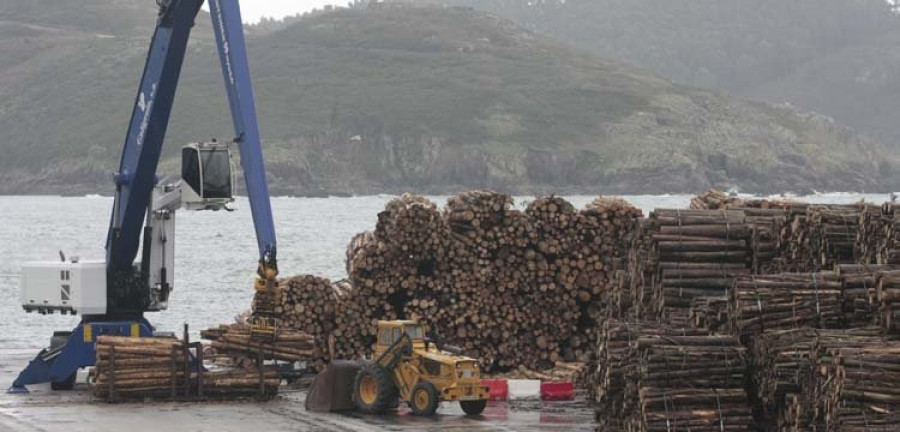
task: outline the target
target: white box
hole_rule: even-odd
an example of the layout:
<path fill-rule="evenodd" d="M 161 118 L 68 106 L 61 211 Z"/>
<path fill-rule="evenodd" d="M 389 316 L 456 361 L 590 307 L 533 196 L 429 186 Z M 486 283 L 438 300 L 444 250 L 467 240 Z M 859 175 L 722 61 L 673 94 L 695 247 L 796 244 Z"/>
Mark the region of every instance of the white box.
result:
<path fill-rule="evenodd" d="M 64 313 L 78 313 L 84 315 L 101 315 L 106 313 L 106 266 L 104 261 L 70 262 L 34 262 L 24 264 L 22 269 L 20 301 L 24 309 L 29 312 L 51 313 L 57 311 Z"/>
<path fill-rule="evenodd" d="M 508 384 L 509 400 L 513 401 L 518 400 L 540 400 L 541 390 L 541 381 L 537 380 L 508 380 Z"/>

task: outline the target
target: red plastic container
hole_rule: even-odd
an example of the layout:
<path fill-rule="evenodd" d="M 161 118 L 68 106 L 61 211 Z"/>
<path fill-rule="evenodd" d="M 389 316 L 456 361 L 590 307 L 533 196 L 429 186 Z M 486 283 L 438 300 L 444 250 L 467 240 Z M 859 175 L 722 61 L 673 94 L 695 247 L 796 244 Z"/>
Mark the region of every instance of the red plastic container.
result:
<path fill-rule="evenodd" d="M 508 397 L 508 385 L 507 380 L 503 379 L 482 379 L 482 385 L 488 387 L 490 391 L 490 401 L 507 401 Z"/>
<path fill-rule="evenodd" d="M 575 390 L 573 382 L 541 382 L 541 399 L 545 401 L 567 401 L 574 400 L 575 396 Z"/>

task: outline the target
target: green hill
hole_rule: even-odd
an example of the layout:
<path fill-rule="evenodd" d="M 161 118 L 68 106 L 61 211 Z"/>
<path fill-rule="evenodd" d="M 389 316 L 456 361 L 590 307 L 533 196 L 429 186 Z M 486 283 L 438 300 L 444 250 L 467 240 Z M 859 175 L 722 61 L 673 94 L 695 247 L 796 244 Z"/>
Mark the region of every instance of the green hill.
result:
<path fill-rule="evenodd" d="M 565 47 L 554 40 L 526 31 L 509 21 L 468 9 L 388 6 L 313 14 L 274 31 L 254 28 L 248 41 L 270 176 L 275 193 L 312 194 L 326 192 L 371 193 L 407 190 L 442 192 L 474 187 L 491 187 L 514 192 L 686 192 L 707 188 L 737 186 L 750 191 L 887 189 L 892 170 L 879 145 L 821 117 L 767 104 L 746 102 L 674 84 L 644 72 Z M 95 24 L 67 26 L 55 18 L 44 23 L 31 11 L 27 23 L 8 11 L 2 17 L 0 52 L 11 56 L 0 64 L 0 129 L 5 133 L 0 145 L 0 193 L 109 191 L 109 175 L 115 168 L 146 50 L 134 34 L 153 24 L 153 12 L 133 11 L 133 24 L 101 34 L 85 31 Z M 229 117 L 216 56 L 207 25 L 201 25 L 191 46 L 170 128 L 164 171 L 176 169 L 177 147 L 186 142 L 231 135 Z M 115 13 L 125 16 L 134 0 L 103 1 L 123 7 Z"/>
<path fill-rule="evenodd" d="M 900 148 L 900 130 L 897 126 L 899 68 L 900 2 L 880 0 L 628 0 L 409 0 L 414 2 L 470 6 L 506 17 L 533 31 L 553 37 L 603 57 L 629 63 L 680 83 L 721 91 L 741 97 L 778 103 L 785 102 L 828 115 L 857 130 L 877 137 L 893 148 Z"/>

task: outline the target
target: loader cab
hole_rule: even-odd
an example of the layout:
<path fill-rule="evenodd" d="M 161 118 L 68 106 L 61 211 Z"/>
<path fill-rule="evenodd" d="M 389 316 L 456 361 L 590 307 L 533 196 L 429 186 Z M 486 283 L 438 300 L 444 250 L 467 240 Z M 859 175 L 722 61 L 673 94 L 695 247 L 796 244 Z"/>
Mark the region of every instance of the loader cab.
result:
<path fill-rule="evenodd" d="M 185 185 L 182 197 L 184 205 L 190 210 L 218 210 L 224 208 L 228 204 L 234 202 L 235 171 L 231 151 L 227 144 L 214 141 L 206 143 L 194 143 L 184 146 L 182 150 L 182 179 Z"/>
<path fill-rule="evenodd" d="M 425 334 L 424 327 L 419 323 L 412 321 L 380 321 L 378 324 L 378 331 L 377 340 L 375 348 L 375 355 L 376 357 L 387 350 L 402 337 L 403 334 L 408 334 L 413 343 L 413 347 L 420 346 L 424 346 Z"/>

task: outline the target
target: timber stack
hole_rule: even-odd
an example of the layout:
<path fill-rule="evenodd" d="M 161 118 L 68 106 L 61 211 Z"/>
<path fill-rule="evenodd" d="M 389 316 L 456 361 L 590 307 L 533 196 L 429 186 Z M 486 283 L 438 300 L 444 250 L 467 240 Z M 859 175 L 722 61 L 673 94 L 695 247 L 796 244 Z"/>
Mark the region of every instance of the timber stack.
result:
<path fill-rule="evenodd" d="M 855 248 L 857 253 L 857 263 L 862 264 L 877 264 L 879 261 L 879 253 L 885 243 L 885 236 L 888 234 L 887 225 L 891 224 L 893 219 L 893 212 L 892 207 L 889 203 L 880 206 L 862 203 L 857 226 L 857 235 L 855 244 Z"/>
<path fill-rule="evenodd" d="M 588 367 L 587 376 L 589 397 L 596 402 L 595 417 L 598 431 L 623 431 L 627 429 L 628 420 L 638 405 L 637 395 L 633 390 L 638 354 L 637 342 L 641 336 L 665 337 L 670 336 L 708 336 L 706 331 L 690 328 L 674 328 L 637 322 L 608 320 L 597 330 L 597 352 L 594 362 Z"/>
<path fill-rule="evenodd" d="M 299 331 L 314 338 L 314 347 L 319 357 L 318 361 L 323 362 L 329 361 L 333 354 L 329 348 L 329 338 L 335 330 L 335 322 L 334 318 L 338 301 L 338 293 L 330 280 L 324 278 L 307 275 L 303 275 L 280 280 L 278 300 L 275 309 L 282 327 Z"/>
<path fill-rule="evenodd" d="M 900 264 L 900 220 L 894 219 L 895 206 L 894 202 L 884 204 L 883 211 L 885 215 L 885 219 L 882 231 L 882 241 L 879 245 L 878 252 L 878 264 Z"/>
<path fill-rule="evenodd" d="M 160 398 L 176 400 L 181 399 L 187 400 L 255 397 L 270 397 L 277 395 L 281 379 L 277 368 L 260 365 L 254 369 L 237 369 L 208 372 L 203 367 L 203 349 L 199 343 L 190 344 L 173 338 L 138 338 L 101 336 L 96 339 L 96 366 L 89 372 L 92 378 L 91 391 L 94 396 L 112 402 L 137 399 Z"/>
<path fill-rule="evenodd" d="M 729 309 L 729 303 L 730 299 L 726 296 L 704 296 L 694 298 L 690 310 L 690 320 L 693 327 L 702 329 L 706 329 L 712 334 L 716 334 L 727 333 L 730 328 Z"/>
<path fill-rule="evenodd" d="M 748 258 L 748 243 L 750 236 L 750 225 L 746 222 L 744 212 L 727 210 L 675 210 L 661 209 L 653 212 L 650 217 L 651 223 L 655 271 L 653 289 L 653 310 L 651 316 L 677 326 L 688 326 L 690 321 L 690 308 L 695 297 L 725 295 L 735 277 L 749 273 Z"/>
<path fill-rule="evenodd" d="M 730 315 L 732 322 L 732 334 L 738 335 L 744 340 L 754 337 L 767 330 L 788 329 L 798 327 L 829 328 L 842 328 L 843 320 L 841 282 L 837 274 L 832 272 L 819 273 L 786 273 L 770 275 L 758 275 L 742 276 L 737 278 L 731 291 Z"/>
<path fill-rule="evenodd" d="M 870 325 L 878 322 L 878 318 L 880 306 L 878 299 L 878 289 L 883 273 L 900 269 L 898 266 L 861 264 L 843 264 L 836 266 L 836 271 L 842 281 L 842 288 L 844 319 L 849 327 L 860 327 Z M 890 290 L 891 283 L 889 279 L 887 285 Z"/>
<path fill-rule="evenodd" d="M 741 346 L 736 338 L 729 336 L 682 336 L 669 334 L 664 336 L 642 336 L 636 342 L 636 360 L 630 366 L 632 378 L 627 385 L 627 392 L 637 396 L 636 405 L 628 411 L 628 430 L 636 431 L 689 430 L 693 431 L 752 430 L 753 417 L 745 386 L 746 362 L 746 349 Z"/>
<path fill-rule="evenodd" d="M 816 351 L 818 364 L 815 387 L 818 413 L 815 426 L 828 431 L 894 431 L 900 429 L 900 396 L 896 395 L 900 381 L 900 343 L 895 341 L 875 340 L 844 339 L 836 342 L 820 343 Z"/>
<path fill-rule="evenodd" d="M 877 310 L 878 322 L 887 334 L 900 334 L 900 270 L 893 270 L 889 271 L 884 271 L 879 273 L 875 299 L 877 306 Z"/>
<path fill-rule="evenodd" d="M 822 358 L 816 352 L 823 347 L 849 343 L 875 343 L 883 341 L 879 327 L 864 327 L 838 330 L 827 330 L 807 328 L 797 328 L 785 330 L 770 330 L 753 339 L 749 343 L 752 373 L 750 383 L 751 395 L 759 422 L 767 426 L 766 430 L 809 430 L 814 424 L 821 424 L 821 412 L 817 408 L 823 385 L 817 372 L 822 365 Z"/>
<path fill-rule="evenodd" d="M 607 294 L 627 284 L 625 259 L 641 211 L 619 199 L 599 198 L 580 211 L 565 200 L 554 196 L 535 199 L 522 211 L 512 209 L 513 199 L 503 194 L 475 191 L 450 198 L 443 211 L 419 197 L 404 196 L 388 204 L 374 233 L 357 236 L 348 249 L 348 269 L 353 292 L 343 300 L 357 306 L 358 318 L 346 317 L 345 334 L 363 334 L 372 343 L 375 335 L 358 331 L 380 319 L 417 318 L 441 335 L 446 342 L 460 346 L 481 362 L 486 371 L 506 370 L 523 366 L 535 370 L 550 368 L 559 361 L 585 361 L 593 355 L 593 342 L 590 330 L 606 315 L 607 303 L 626 303 Z"/>
<path fill-rule="evenodd" d="M 219 354 L 225 354 L 235 357 L 244 357 L 252 359 L 275 360 L 289 362 L 310 361 L 322 356 L 317 350 L 316 341 L 312 335 L 292 329 L 280 328 L 273 337 L 263 339 L 251 337 L 251 330 L 249 325 L 243 324 L 233 324 L 231 325 L 224 325 L 201 331 L 201 337 L 212 341 L 212 346 Z"/>

